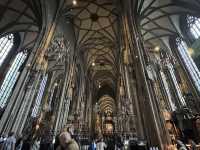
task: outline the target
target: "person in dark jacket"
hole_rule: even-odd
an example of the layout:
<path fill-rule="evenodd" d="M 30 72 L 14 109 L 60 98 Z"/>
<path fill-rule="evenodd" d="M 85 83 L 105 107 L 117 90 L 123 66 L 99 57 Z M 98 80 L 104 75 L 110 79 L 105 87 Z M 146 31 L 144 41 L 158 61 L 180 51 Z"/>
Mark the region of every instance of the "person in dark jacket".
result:
<path fill-rule="evenodd" d="M 59 134 L 55 137 L 54 150 L 56 150 L 60 144 L 59 138 Z"/>
<path fill-rule="evenodd" d="M 31 146 L 31 140 L 32 139 L 29 138 L 25 139 L 22 146 L 22 150 L 30 150 Z"/>
<path fill-rule="evenodd" d="M 96 144 L 95 140 L 93 140 L 90 145 L 88 149 L 89 150 L 96 150 Z"/>

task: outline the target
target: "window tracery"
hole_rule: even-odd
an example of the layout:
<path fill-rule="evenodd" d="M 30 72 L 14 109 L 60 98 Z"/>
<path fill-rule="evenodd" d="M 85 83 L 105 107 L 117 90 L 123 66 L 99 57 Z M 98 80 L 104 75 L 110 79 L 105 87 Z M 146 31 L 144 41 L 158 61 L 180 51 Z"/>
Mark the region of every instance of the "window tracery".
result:
<path fill-rule="evenodd" d="M 0 107 L 2 107 L 3 108 L 6 104 L 12 92 L 12 90 L 15 84 L 20 73 L 19 74 L 19 70 L 21 66 L 25 60 L 27 56 L 27 53 L 25 52 L 19 52 L 15 57 L 13 61 L 8 64 L 10 66 L 1 85 L 0 86 Z M 14 35 L 12 34 L 10 34 L 5 36 L 1 38 L 0 39 L 0 66 L 2 65 L 11 51 L 12 48 L 14 44 Z"/>
<path fill-rule="evenodd" d="M 13 46 L 14 42 L 14 35 L 12 34 L 10 34 L 5 36 L 1 38 L 0 39 L 0 66 L 1 66 L 9 53 Z"/>
<path fill-rule="evenodd" d="M 189 27 L 190 31 L 196 40 L 197 39 L 200 37 L 200 18 L 198 18 L 194 16 L 189 16 L 188 14 L 187 19 L 187 23 Z"/>
<path fill-rule="evenodd" d="M 184 63 L 186 66 L 195 84 L 195 85 L 200 92 L 200 73 L 195 63 L 191 57 L 188 52 L 188 47 L 186 43 L 180 38 L 177 38 L 176 41 L 177 47 L 182 58 L 184 62 Z"/>
<path fill-rule="evenodd" d="M 21 65 L 22 65 L 25 60 L 27 56 L 27 54 L 23 52 L 21 52 L 17 54 L 8 71 L 1 86 L 0 93 L 0 107 L 4 107 L 12 92 L 12 90 L 18 78 L 18 77 L 20 74 L 19 70 Z"/>

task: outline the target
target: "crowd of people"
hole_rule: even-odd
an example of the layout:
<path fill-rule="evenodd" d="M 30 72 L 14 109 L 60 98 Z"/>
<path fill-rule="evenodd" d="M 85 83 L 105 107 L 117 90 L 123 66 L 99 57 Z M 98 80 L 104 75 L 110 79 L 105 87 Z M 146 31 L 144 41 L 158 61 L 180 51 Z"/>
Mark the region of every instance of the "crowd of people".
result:
<path fill-rule="evenodd" d="M 121 136 L 114 134 L 116 135 L 112 135 L 102 136 L 98 138 L 93 138 L 89 143 L 84 145 L 85 144 L 80 143 L 79 145 L 80 145 L 82 150 L 133 150 L 131 149 L 136 150 L 140 149 L 141 150 L 145 150 L 146 148 L 146 143 L 142 144 L 144 145 L 139 145 L 138 140 L 136 143 L 136 140 L 128 136 L 127 137 L 123 136 Z M 131 142 L 134 140 L 135 140 L 135 142 Z"/>
<path fill-rule="evenodd" d="M 32 144 L 29 140 L 29 143 L 28 140 L 24 140 L 22 137 L 18 137 L 12 132 L 7 135 L 2 135 L 0 138 L 0 150 L 47 150 L 79 150 L 81 146 L 80 143 L 75 140 L 69 131 L 63 131 L 62 133 L 58 135 L 54 142 L 52 147 L 46 148 L 42 147 L 39 139 L 36 139 Z M 88 146 L 88 149 L 95 150 L 102 150 L 106 148 L 107 146 L 103 140 L 102 138 L 101 140 L 96 143 L 96 141 L 91 142 L 90 146 Z"/>
<path fill-rule="evenodd" d="M 81 140 L 74 136 L 70 129 L 66 129 L 68 130 L 64 130 L 59 134 L 57 135 L 51 146 L 49 144 L 46 148 L 40 143 L 41 139 L 37 138 L 32 142 L 31 143 L 29 139 L 24 140 L 21 136 L 17 136 L 12 132 L 7 135 L 2 135 L 0 138 L 0 150 L 148 150 L 160 150 L 158 149 L 160 148 L 156 147 L 147 148 L 147 143 L 132 137 L 126 137 L 114 135 L 112 136 L 106 136 L 98 138 L 94 138 L 90 141 L 89 139 L 84 145 Z M 173 147 L 172 150 L 188 150 L 188 147 L 180 140 L 176 140 L 176 147 Z M 193 150 L 197 150 L 196 143 L 195 145 L 194 141 L 190 141 L 191 145 L 190 149 Z"/>
<path fill-rule="evenodd" d="M 41 144 L 41 139 L 37 138 L 33 141 L 30 140 L 21 136 L 17 136 L 12 132 L 7 135 L 2 135 L 0 138 L 0 150 L 77 150 L 81 149 L 88 150 L 119 150 L 126 149 L 127 145 L 127 140 L 122 140 L 124 139 L 118 136 L 114 136 L 110 137 L 111 136 L 106 137 L 102 137 L 97 139 L 93 138 L 93 140 L 88 140 L 88 142 L 84 144 L 83 144 L 81 140 L 76 138 L 69 129 L 68 129 L 63 131 L 58 135 L 57 135 L 51 146 L 49 144 L 46 148 Z"/>
<path fill-rule="evenodd" d="M 44 148 L 40 143 L 40 139 L 35 139 L 34 143 L 27 139 L 25 141 L 22 137 L 18 137 L 12 132 L 7 135 L 9 136 L 3 135 L 0 138 L 0 150 L 54 150 L 55 147 L 55 150 L 79 150 L 79 146 L 75 140 L 72 137 L 69 132 L 65 131 L 66 132 L 62 132 L 59 136 L 58 143 L 60 144 L 54 143 L 54 145 L 47 148 Z"/>

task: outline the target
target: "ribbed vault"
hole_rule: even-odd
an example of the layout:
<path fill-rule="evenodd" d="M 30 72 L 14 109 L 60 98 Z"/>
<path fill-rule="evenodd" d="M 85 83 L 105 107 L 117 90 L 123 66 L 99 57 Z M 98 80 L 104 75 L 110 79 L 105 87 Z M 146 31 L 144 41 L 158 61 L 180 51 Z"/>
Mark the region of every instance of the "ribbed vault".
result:
<path fill-rule="evenodd" d="M 199 12 L 200 5 L 200 1 L 198 0 L 146 0 L 138 0 L 135 11 L 139 24 L 139 28 L 145 41 L 146 46 L 151 47 L 155 47 L 153 46 L 158 45 L 163 48 L 168 49 L 169 47 L 169 38 L 172 34 L 173 35 L 179 34 L 181 37 L 180 25 L 181 27 L 179 20 L 180 16 L 188 14 L 198 16 L 200 15 L 196 12 Z"/>
<path fill-rule="evenodd" d="M 72 17 L 77 41 L 77 48 L 81 56 L 84 63 L 85 69 L 89 76 L 93 80 L 97 87 L 101 84 L 106 83 L 113 87 L 115 83 L 114 81 L 116 76 L 117 70 L 116 64 L 117 58 L 116 60 L 117 51 L 116 53 L 117 31 L 117 12 L 114 4 L 112 0 L 78 0 L 77 5 L 72 7 L 70 12 L 68 15 Z M 70 6 L 72 3 L 72 1 L 68 1 L 67 5 Z"/>
<path fill-rule="evenodd" d="M 76 5 L 72 5 L 73 1 L 71 0 L 65 2 L 67 6 L 64 10 L 64 14 L 72 19 L 74 24 L 76 37 L 77 41 L 77 48 L 84 64 L 85 69 L 96 84 L 97 86 L 102 83 L 107 82 L 111 85 L 114 85 L 118 68 L 116 64 L 118 59 L 117 56 L 117 48 L 116 44 L 118 41 L 118 18 L 119 14 L 116 8 L 116 3 L 111 0 L 78 0 Z M 133 10 L 133 14 L 138 23 L 138 27 L 145 42 L 145 46 L 153 48 L 157 45 L 165 49 L 170 49 L 169 42 L 169 38 L 173 35 L 181 35 L 179 18 L 183 15 L 190 14 L 197 16 L 199 15 L 198 13 L 200 6 L 200 0 L 189 0 L 191 1 L 183 0 L 138 0 L 134 2 L 135 8 L 131 9 Z"/>
<path fill-rule="evenodd" d="M 101 97 L 98 102 L 100 107 L 100 110 L 101 112 L 106 114 L 109 115 L 113 114 L 116 110 L 116 106 L 115 101 L 113 98 L 108 95 L 105 95 Z"/>
<path fill-rule="evenodd" d="M 175 61 L 171 60 L 171 56 L 160 57 L 162 63 L 150 63 L 154 59 L 148 57 L 148 52 L 143 51 L 143 42 L 145 49 L 159 47 L 165 50 L 171 50 L 169 43 L 170 36 L 182 36 L 181 29 L 180 18 L 188 14 L 199 17 L 200 4 L 200 0 L 0 0 L 0 38 L 10 33 L 19 36 L 19 50 L 34 50 L 32 54 L 27 56 L 28 60 L 24 62 L 19 71 L 17 81 L 14 85 L 13 92 L 9 100 L 6 105 L 5 112 L 0 119 L 0 133 L 7 133 L 13 131 L 20 135 L 23 131 L 27 135 L 33 139 L 29 134 L 33 134 L 33 138 L 38 133 L 39 137 L 44 133 L 44 142 L 46 137 L 53 139 L 60 134 L 70 121 L 77 130 L 77 134 L 82 138 L 93 137 L 92 131 L 100 128 L 102 120 L 114 123 L 115 127 L 116 133 L 123 136 L 132 133 L 136 133 L 138 139 L 146 139 L 150 147 L 168 145 L 165 141 L 170 140 L 164 127 L 165 121 L 162 115 L 163 110 L 173 111 L 174 102 L 181 108 L 186 106 L 180 103 L 184 100 L 188 103 L 192 102 L 191 108 L 200 109 L 192 105 L 199 104 L 199 94 L 195 87 L 195 83 L 200 80 L 199 73 L 189 56 L 186 53 L 187 47 L 183 51 L 174 55 Z M 38 110 L 36 125 L 32 126 L 33 118 L 31 114 L 36 106 Z M 8 59 L 9 63 L 5 62 L 6 70 L 10 68 L 12 59 Z M 101 114 L 107 114 L 109 116 L 113 116 L 113 121 L 111 121 L 112 117 L 103 118 Z M 100 110 L 101 115 L 98 115 L 96 110 Z M 49 139 L 47 144 L 52 143 Z M 1 69 L 6 73 L 9 71 Z M 190 96 L 187 100 L 186 94 Z M 170 52 L 176 52 L 175 49 Z"/>
<path fill-rule="evenodd" d="M 119 39 L 120 33 L 119 35 L 121 21 L 119 22 L 120 13 L 118 11 L 117 7 L 120 8 L 120 6 L 116 6 L 116 1 L 112 0 L 76 0 L 77 4 L 73 6 L 73 0 L 67 0 L 66 3 L 66 7 L 63 12 L 66 18 L 70 18 L 74 26 L 75 36 L 77 41 L 76 46 L 78 57 L 81 61 L 85 71 L 87 75 L 94 83 L 99 90 L 105 86 L 109 86 L 112 90 L 116 89 L 117 81 L 117 75 L 119 75 L 119 69 L 118 65 L 119 57 L 118 58 Z M 180 16 L 188 14 L 199 15 L 195 12 L 198 12 L 200 7 L 200 0 L 189 0 L 191 1 L 183 0 L 138 0 L 129 2 L 135 4 L 133 9 L 131 4 L 127 6 L 127 10 L 132 10 L 132 14 L 138 25 L 138 28 L 144 41 L 145 47 L 152 48 L 158 46 L 166 50 L 170 49 L 169 40 L 171 36 L 176 35 L 181 35 L 180 24 L 179 20 Z"/>
<path fill-rule="evenodd" d="M 3 36 L 10 33 L 18 33 L 20 34 L 21 42 L 21 49 L 31 49 L 33 46 L 37 37 L 42 24 L 42 11 L 41 4 L 40 0 L 2 0 L 4 1 L 0 1 L 0 36 Z"/>

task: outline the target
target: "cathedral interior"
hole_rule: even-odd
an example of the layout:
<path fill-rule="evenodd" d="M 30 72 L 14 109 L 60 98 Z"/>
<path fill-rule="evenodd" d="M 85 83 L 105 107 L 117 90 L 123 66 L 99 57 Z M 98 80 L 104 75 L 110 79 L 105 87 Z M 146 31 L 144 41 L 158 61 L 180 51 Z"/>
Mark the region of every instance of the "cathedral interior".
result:
<path fill-rule="evenodd" d="M 5 134 L 12 131 L 18 135 L 29 138 L 39 137 L 48 141 L 52 142 L 63 129 L 69 126 L 73 126 L 75 134 L 82 138 L 86 138 L 116 135 L 134 137 L 147 142 L 149 146 L 156 146 L 160 149 L 166 149 L 166 146 L 173 145 L 174 139 L 184 136 L 200 143 L 200 20 L 200 0 L 0 0 L 0 134 Z"/>

